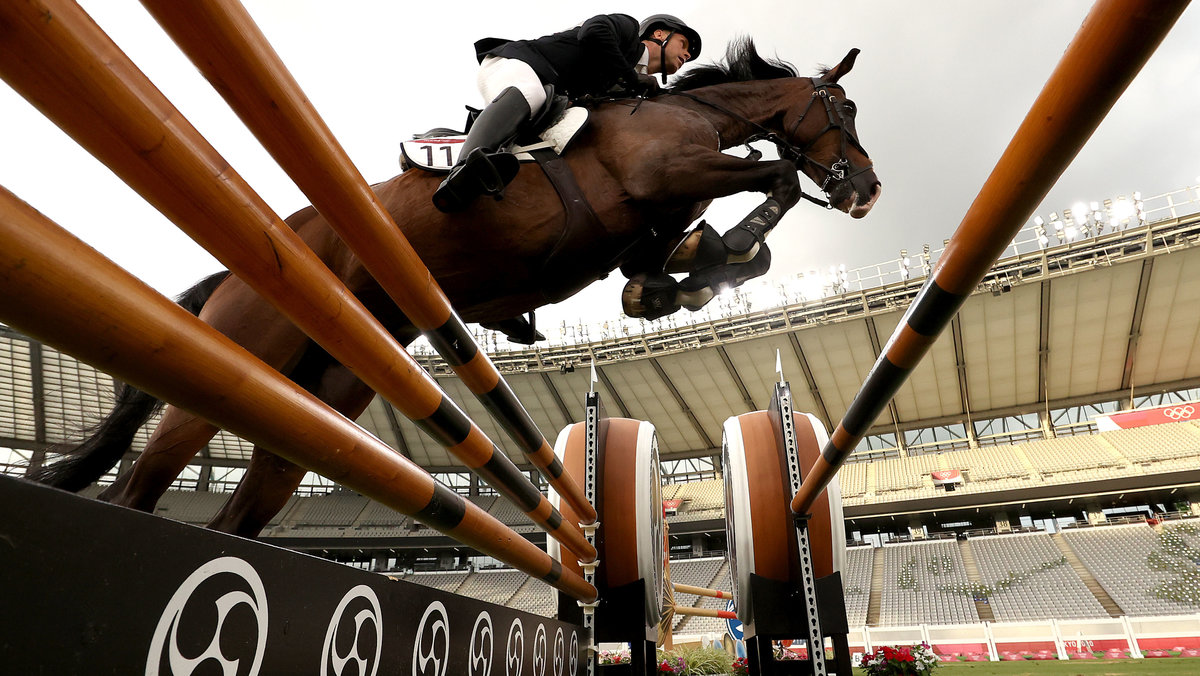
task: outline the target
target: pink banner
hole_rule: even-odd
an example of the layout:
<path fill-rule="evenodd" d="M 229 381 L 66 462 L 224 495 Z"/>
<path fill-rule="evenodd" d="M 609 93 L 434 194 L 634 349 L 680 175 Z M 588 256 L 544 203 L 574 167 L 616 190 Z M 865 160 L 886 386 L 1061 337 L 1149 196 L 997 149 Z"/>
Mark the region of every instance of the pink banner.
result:
<path fill-rule="evenodd" d="M 1120 412 L 1102 416 L 1097 416 L 1095 420 L 1100 432 L 1191 420 L 1200 420 L 1200 402 L 1185 403 L 1146 409 Z"/>
<path fill-rule="evenodd" d="M 962 483 L 963 481 L 960 470 L 956 469 L 948 470 L 935 470 L 931 472 L 931 477 L 935 485 L 940 485 Z"/>

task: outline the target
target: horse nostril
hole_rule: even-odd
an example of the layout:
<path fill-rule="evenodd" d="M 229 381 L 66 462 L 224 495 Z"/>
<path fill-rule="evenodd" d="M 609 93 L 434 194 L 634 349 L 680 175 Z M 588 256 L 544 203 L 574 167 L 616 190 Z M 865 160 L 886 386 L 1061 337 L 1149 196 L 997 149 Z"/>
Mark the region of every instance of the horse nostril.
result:
<path fill-rule="evenodd" d="M 876 198 L 881 192 L 881 182 L 876 182 L 871 186 L 870 193 L 869 197 L 872 199 Z"/>

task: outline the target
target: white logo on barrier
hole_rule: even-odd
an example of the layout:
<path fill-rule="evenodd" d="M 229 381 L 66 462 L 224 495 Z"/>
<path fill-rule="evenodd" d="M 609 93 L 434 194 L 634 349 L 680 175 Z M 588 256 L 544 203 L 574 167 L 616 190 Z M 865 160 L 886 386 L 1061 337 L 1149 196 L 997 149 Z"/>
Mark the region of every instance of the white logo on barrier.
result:
<path fill-rule="evenodd" d="M 523 626 L 519 618 L 513 620 L 506 643 L 505 676 L 519 676 L 523 668 L 524 645 Z"/>
<path fill-rule="evenodd" d="M 346 663 L 353 661 L 357 667 L 352 673 L 363 676 L 374 675 L 378 672 L 383 638 L 381 609 L 379 601 L 373 589 L 366 585 L 359 585 L 346 592 L 334 612 L 326 633 L 322 651 L 321 676 L 328 676 L 331 664 L 334 676 L 342 676 Z M 345 655 L 339 654 L 337 648 L 337 637 L 347 611 L 355 599 L 363 599 L 370 607 L 362 607 L 364 603 L 353 604 L 359 608 L 353 616 L 353 640 Z M 368 622 L 374 635 L 374 657 L 360 655 L 360 639 Z"/>
<path fill-rule="evenodd" d="M 539 624 L 535 637 L 533 652 L 533 662 L 534 676 L 544 676 L 545 672 L 547 659 L 547 637 L 544 625 Z"/>
<path fill-rule="evenodd" d="M 414 648 L 412 667 L 412 676 L 445 676 L 448 665 L 449 641 L 449 624 L 446 609 L 441 602 L 434 601 L 425 610 L 418 627 Z M 432 671 L 426 671 L 431 662 L 433 666 Z"/>
<path fill-rule="evenodd" d="M 569 663 L 569 674 L 572 676 L 577 676 L 578 660 L 578 638 L 577 634 L 574 630 L 571 637 L 570 650 L 568 657 Z"/>
<path fill-rule="evenodd" d="M 1195 408 L 1190 405 L 1175 407 L 1163 410 L 1163 415 L 1173 420 L 1191 419 L 1195 413 Z"/>
<path fill-rule="evenodd" d="M 261 579 L 250 564 L 236 557 L 221 557 L 202 565 L 181 584 L 169 601 L 158 621 L 148 653 L 146 671 L 147 676 L 160 676 L 163 665 L 175 676 L 189 676 L 203 663 L 214 659 L 224 676 L 236 676 L 243 673 L 249 676 L 258 674 L 265 651 L 268 623 L 268 613 L 265 592 Z M 179 647 L 179 632 L 183 614 L 193 595 L 204 582 L 221 574 L 235 575 L 243 581 L 249 590 L 229 590 L 214 601 L 216 623 L 207 647 L 195 657 L 185 657 Z M 221 638 L 225 623 L 233 609 L 244 604 L 253 614 L 257 638 L 253 659 L 245 669 L 241 658 L 231 659 L 222 653 Z M 161 663 L 166 652 L 166 665 Z M 205 615 L 193 612 L 191 616 Z"/>
<path fill-rule="evenodd" d="M 554 676 L 563 676 L 563 670 L 565 658 L 565 642 L 563 630 L 560 626 L 557 630 L 553 648 L 554 670 Z"/>
<path fill-rule="evenodd" d="M 478 617 L 473 628 L 469 649 L 468 676 L 490 676 L 492 666 L 494 650 L 494 634 L 490 614 L 483 610 Z"/>

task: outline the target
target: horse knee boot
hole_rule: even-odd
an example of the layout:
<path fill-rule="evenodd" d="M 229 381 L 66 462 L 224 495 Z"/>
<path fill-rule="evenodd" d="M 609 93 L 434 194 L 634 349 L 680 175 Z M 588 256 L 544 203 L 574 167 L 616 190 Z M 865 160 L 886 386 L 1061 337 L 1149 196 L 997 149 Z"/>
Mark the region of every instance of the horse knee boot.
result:
<path fill-rule="evenodd" d="M 730 262 L 740 262 L 747 261 L 756 256 L 755 246 L 763 244 L 768 233 L 778 222 L 782 214 L 782 207 L 775 199 L 768 197 L 765 201 L 738 224 L 726 233 L 722 239 L 730 254 Z M 734 260 L 738 258 L 743 260 Z"/>
<path fill-rule="evenodd" d="M 440 211 L 451 213 L 465 210 L 475 198 L 487 194 L 499 199 L 506 185 L 514 179 L 521 167 L 515 155 L 500 150 L 515 137 L 523 125 L 527 123 L 531 113 L 529 105 L 523 94 L 516 87 L 508 87 L 481 112 L 469 131 L 461 149 L 459 161 L 433 194 L 433 203 Z"/>
<path fill-rule="evenodd" d="M 677 312 L 681 307 L 677 299 L 680 284 L 666 273 L 640 273 L 629 279 L 622 292 L 622 303 L 625 314 L 631 317 L 652 320 Z"/>

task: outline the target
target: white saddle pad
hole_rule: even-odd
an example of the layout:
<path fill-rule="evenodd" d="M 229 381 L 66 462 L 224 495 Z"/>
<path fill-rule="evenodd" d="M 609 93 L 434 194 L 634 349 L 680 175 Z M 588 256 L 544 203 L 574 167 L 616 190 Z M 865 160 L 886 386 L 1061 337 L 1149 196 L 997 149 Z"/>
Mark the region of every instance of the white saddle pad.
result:
<path fill-rule="evenodd" d="M 400 162 L 402 169 L 417 168 L 436 173 L 447 173 L 458 161 L 465 135 L 448 136 L 418 139 L 401 142 L 401 151 Z M 588 119 L 588 111 L 584 108 L 571 107 L 565 110 L 562 116 L 540 134 L 541 142 L 525 146 L 514 146 L 511 150 L 521 162 L 535 161 L 529 152 L 536 149 L 549 148 L 561 155 Z"/>

